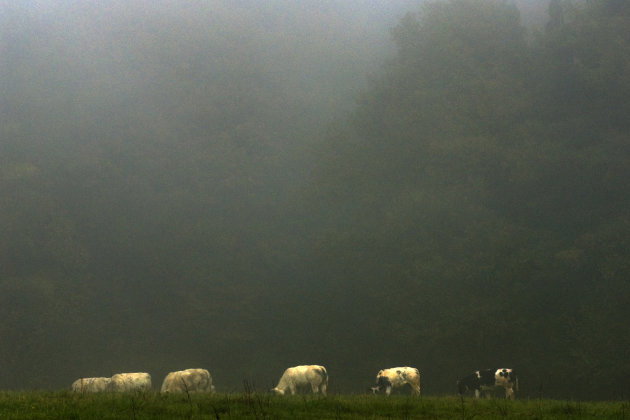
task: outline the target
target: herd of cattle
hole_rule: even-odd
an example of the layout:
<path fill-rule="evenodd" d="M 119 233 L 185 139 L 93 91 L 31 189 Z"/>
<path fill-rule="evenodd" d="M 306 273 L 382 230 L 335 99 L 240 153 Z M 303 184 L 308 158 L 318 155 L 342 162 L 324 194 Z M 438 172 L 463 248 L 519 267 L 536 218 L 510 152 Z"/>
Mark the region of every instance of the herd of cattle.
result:
<path fill-rule="evenodd" d="M 506 398 L 513 399 L 518 388 L 518 379 L 512 369 L 503 368 L 480 370 L 475 372 L 457 381 L 458 392 L 462 395 L 469 391 L 474 393 L 476 399 L 482 396 L 491 396 L 487 392 L 499 388 L 504 389 Z M 325 366 L 315 365 L 301 365 L 286 369 L 276 386 L 272 391 L 283 396 L 287 391 L 294 395 L 299 390 L 310 389 L 315 394 L 319 393 L 326 395 L 328 384 L 328 374 Z M 82 378 L 75 381 L 72 385 L 72 390 L 76 392 L 117 392 L 148 391 L 152 389 L 151 375 L 147 373 L 120 373 L 110 377 Z M 165 378 L 161 387 L 161 393 L 189 393 L 214 392 L 215 388 L 212 383 L 212 377 L 207 369 L 188 369 L 181 371 L 171 372 Z M 396 367 L 382 370 L 378 372 L 375 386 L 369 389 L 374 393 L 384 391 L 386 395 L 390 395 L 393 389 L 405 386 L 409 386 L 413 395 L 420 395 L 420 374 L 418 369 L 410 367 Z"/>
<path fill-rule="evenodd" d="M 111 378 L 105 377 L 80 378 L 73 382 L 72 389 L 75 392 L 117 392 L 150 391 L 152 388 L 152 382 L 150 374 L 142 372 L 143 373 L 121 373 L 113 375 Z M 188 369 L 187 370 L 172 372 L 167 375 L 162 383 L 161 392 L 166 393 L 203 392 L 214 392 L 211 375 L 207 369 Z"/>

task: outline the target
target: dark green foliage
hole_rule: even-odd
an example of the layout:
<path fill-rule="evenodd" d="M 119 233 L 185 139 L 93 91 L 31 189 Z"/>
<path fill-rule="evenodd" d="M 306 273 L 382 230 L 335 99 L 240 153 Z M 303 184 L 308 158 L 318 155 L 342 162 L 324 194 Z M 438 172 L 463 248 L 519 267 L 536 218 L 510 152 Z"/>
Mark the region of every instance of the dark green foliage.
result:
<path fill-rule="evenodd" d="M 399 54 L 363 94 L 351 120 L 328 136 L 315 176 L 325 188 L 318 197 L 330 207 L 330 230 L 321 241 L 328 245 L 322 261 L 327 261 L 329 275 L 342 277 L 358 301 L 373 302 L 377 309 L 369 324 L 381 353 L 419 361 L 428 383 L 446 390 L 449 384 L 439 377 L 440 368 L 454 373 L 498 364 L 516 366 L 528 376 L 526 390 L 541 386 L 554 394 L 562 388 L 574 395 L 589 395 L 594 386 L 618 393 L 630 366 L 614 352 L 629 345 L 618 321 L 628 316 L 627 249 L 622 245 L 627 223 L 629 164 L 628 111 L 630 56 L 627 17 L 603 15 L 597 2 L 584 6 L 552 1 L 552 19 L 545 33 L 528 43 L 516 9 L 507 1 L 428 1 L 417 15 L 408 14 L 393 31 Z M 603 265 L 613 257 L 614 284 Z M 412 356 L 399 348 L 415 347 Z M 604 237 L 615 229 L 620 237 Z M 393 341 L 399 349 L 389 350 Z"/>
<path fill-rule="evenodd" d="M 621 1 L 552 1 L 541 9 L 549 11 L 549 22 L 529 37 L 512 2 L 496 0 L 429 1 L 403 17 L 391 31 L 395 52 L 351 104 L 363 78 L 383 57 L 386 43 L 372 32 L 381 17 L 329 6 L 294 6 L 281 0 L 260 8 L 243 1 L 228 7 L 213 1 L 211 10 L 145 8 L 142 2 L 95 12 L 68 1 L 53 10 L 53 19 L 13 4 L 1 15 L 0 136 L 0 304 L 4 311 L 0 332 L 0 388 L 61 388 L 81 376 L 105 376 L 124 371 L 150 371 L 156 387 L 168 371 L 192 367 L 208 367 L 222 391 L 238 390 L 242 376 L 270 389 L 288 365 L 318 362 L 327 366 L 333 390 L 360 392 L 372 384 L 379 368 L 414 365 L 422 372 L 423 394 L 454 393 L 457 377 L 485 367 L 513 367 L 520 373 L 522 395 L 597 398 L 623 398 L 630 367 L 623 350 L 630 347 L 626 323 L 630 301 L 630 122 L 630 21 Z M 266 418 L 280 400 L 250 395 L 178 401 L 176 416 L 236 417 L 238 409 L 255 418 Z M 363 399 L 364 418 L 372 408 L 395 418 L 417 409 L 425 417 L 442 416 L 442 401 L 427 399 L 409 409 L 408 400 Z M 287 399 L 291 415 L 331 409 L 339 419 L 353 411 L 343 399 Z M 162 397 L 123 399 L 107 409 L 112 417 L 164 409 Z M 65 396 L 62 417 L 71 417 L 90 397 Z M 481 405 L 504 417 L 513 415 L 509 404 Z M 475 404 L 457 406 L 457 417 L 475 417 Z M 561 416 L 582 408 L 567 403 L 559 408 Z"/>

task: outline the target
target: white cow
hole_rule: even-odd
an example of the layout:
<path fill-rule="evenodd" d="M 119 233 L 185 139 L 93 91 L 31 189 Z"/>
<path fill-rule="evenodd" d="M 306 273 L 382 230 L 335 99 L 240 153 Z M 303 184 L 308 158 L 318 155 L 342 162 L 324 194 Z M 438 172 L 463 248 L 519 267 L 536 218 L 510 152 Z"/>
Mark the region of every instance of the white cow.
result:
<path fill-rule="evenodd" d="M 420 395 L 420 374 L 418 369 L 410 367 L 396 367 L 379 371 L 376 378 L 376 386 L 371 388 L 372 392 L 376 393 L 384 389 L 387 396 L 389 396 L 394 388 L 403 387 L 406 383 L 410 386 L 414 395 Z"/>
<path fill-rule="evenodd" d="M 204 369 L 188 369 L 186 370 L 171 372 L 165 377 L 161 389 L 161 393 L 211 392 L 214 392 L 215 388 L 212 384 L 212 378 L 208 370 Z"/>
<path fill-rule="evenodd" d="M 302 388 L 310 386 L 313 393 L 317 393 L 321 391 L 322 395 L 326 395 L 328 380 L 327 370 L 324 366 L 316 365 L 303 365 L 287 368 L 280 379 L 277 386 L 271 390 L 280 395 L 284 395 L 288 389 L 294 396 L 298 388 Z"/>
<path fill-rule="evenodd" d="M 150 391 L 152 387 L 151 376 L 147 373 L 120 373 L 112 376 L 108 387 L 108 391 L 119 392 L 144 391 Z"/>
<path fill-rule="evenodd" d="M 72 391 L 77 392 L 87 393 L 98 392 L 102 392 L 106 391 L 111 379 L 107 377 L 93 377 L 89 378 L 80 378 L 73 382 L 72 387 Z"/>
<path fill-rule="evenodd" d="M 503 388 L 505 392 L 505 398 L 510 399 L 515 399 L 515 391 L 518 391 L 518 379 L 515 373 L 512 369 L 504 368 L 498 369 L 487 369 L 477 371 L 459 380 L 457 383 L 459 394 L 463 396 L 466 391 L 474 391 L 476 399 L 486 395 L 489 399 L 491 392 L 498 388 Z"/>

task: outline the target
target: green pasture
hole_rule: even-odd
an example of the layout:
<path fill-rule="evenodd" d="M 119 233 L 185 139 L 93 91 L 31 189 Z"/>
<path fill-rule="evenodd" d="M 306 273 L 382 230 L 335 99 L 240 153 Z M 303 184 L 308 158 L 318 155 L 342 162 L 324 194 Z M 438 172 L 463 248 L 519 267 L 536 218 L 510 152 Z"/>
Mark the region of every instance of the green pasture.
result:
<path fill-rule="evenodd" d="M 288 396 L 278 396 L 269 394 L 247 393 L 203 395 L 162 395 L 158 393 L 116 394 L 109 393 L 79 395 L 67 391 L 57 392 L 20 392 L 6 391 L 0 393 L 0 419 L 623 419 L 630 418 L 630 401 L 595 402 L 529 399 L 510 401 L 497 399 L 476 401 L 469 398 L 463 400 L 454 396 L 433 396 L 417 398 L 398 395 L 389 397 L 369 395 L 332 395 L 327 397 L 310 395 Z"/>

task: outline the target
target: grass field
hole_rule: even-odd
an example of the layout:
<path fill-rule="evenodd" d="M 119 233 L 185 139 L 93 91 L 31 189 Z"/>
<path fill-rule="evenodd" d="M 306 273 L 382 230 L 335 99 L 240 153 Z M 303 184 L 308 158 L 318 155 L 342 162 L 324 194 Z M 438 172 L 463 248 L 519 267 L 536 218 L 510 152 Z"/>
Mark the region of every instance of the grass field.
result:
<path fill-rule="evenodd" d="M 335 395 L 326 397 L 307 395 L 282 397 L 273 395 L 252 393 L 203 395 L 161 395 L 157 393 L 133 394 L 74 394 L 68 391 L 56 392 L 0 392 L 0 419 L 468 419 L 630 419 L 630 401 L 602 402 L 586 402 L 551 400 L 525 400 L 509 401 L 496 399 L 475 401 L 468 397 L 463 401 L 456 396 L 414 398 L 409 396 Z"/>

